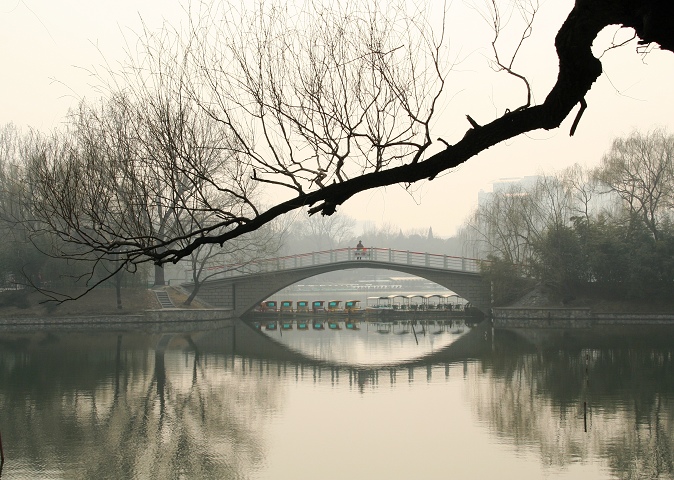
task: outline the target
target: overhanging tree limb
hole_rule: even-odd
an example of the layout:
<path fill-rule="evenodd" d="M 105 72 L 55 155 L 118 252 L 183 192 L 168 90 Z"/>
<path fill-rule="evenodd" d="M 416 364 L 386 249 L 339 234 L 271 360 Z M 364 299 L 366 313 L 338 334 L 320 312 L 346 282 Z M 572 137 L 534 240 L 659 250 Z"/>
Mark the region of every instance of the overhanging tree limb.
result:
<path fill-rule="evenodd" d="M 262 212 L 251 203 L 250 208 L 216 212 L 220 222 L 167 236 L 152 235 L 140 238 L 131 234 L 91 248 L 104 254 L 118 254 L 121 247 L 128 259 L 142 258 L 159 264 L 179 261 L 204 244 L 221 244 L 257 229 L 280 216 L 298 208 L 307 208 L 310 214 L 330 215 L 353 195 L 366 190 L 401 183 L 407 184 L 434 177 L 463 163 L 492 146 L 536 129 L 557 129 L 577 105 L 581 107 L 571 129 L 574 133 L 585 107 L 584 98 L 602 72 L 601 62 L 592 54 L 592 43 L 602 29 L 613 24 L 633 28 L 643 42 L 657 42 L 666 50 L 674 49 L 674 35 L 666 20 L 672 18 L 674 6 L 661 0 L 578 0 L 555 38 L 560 73 L 543 104 L 519 108 L 489 122 L 466 115 L 471 124 L 461 140 L 452 145 L 443 141 L 446 149 L 423 160 L 422 155 L 430 144 L 429 122 L 444 81 L 439 45 L 424 29 L 423 19 L 417 24 L 410 20 L 401 31 L 389 36 L 395 23 L 376 15 L 365 22 L 345 2 L 334 5 L 340 15 L 326 14 L 316 25 L 306 24 L 307 31 L 299 32 L 283 18 L 260 16 L 260 30 L 240 32 L 241 19 L 232 17 L 230 12 L 213 12 L 224 16 L 224 26 L 212 37 L 223 42 L 210 50 L 194 51 L 195 45 L 188 42 L 185 66 L 169 63 L 169 71 L 156 73 L 194 80 L 194 84 L 172 86 L 165 94 L 188 98 L 221 127 L 224 155 L 237 165 L 236 178 L 282 185 L 296 195 Z M 413 39 L 409 26 L 432 48 L 425 65 L 412 46 L 404 56 L 400 49 L 390 49 Z M 195 38 L 213 38 L 199 33 L 218 17 L 209 13 L 203 23 L 194 25 Z M 140 101 L 157 93 L 139 80 L 136 97 Z M 128 80 L 147 74 L 140 65 L 128 73 Z M 346 170 L 344 160 L 351 154 L 351 170 Z M 193 167 L 190 163 L 184 170 L 187 175 Z"/>
<path fill-rule="evenodd" d="M 576 105 L 583 104 L 585 96 L 602 72 L 601 62 L 591 53 L 592 42 L 604 27 L 615 24 L 633 27 L 638 32 L 643 30 L 643 21 L 633 1 L 610 1 L 600 2 L 578 1 L 556 36 L 556 47 L 560 65 L 558 79 L 543 104 L 509 112 L 487 124 L 469 129 L 459 142 L 421 162 L 411 163 L 385 170 L 372 172 L 301 195 L 276 205 L 244 224 L 238 225 L 224 234 L 211 237 L 199 237 L 186 247 L 180 249 L 170 248 L 153 258 L 157 262 L 176 261 L 204 243 L 223 243 L 242 234 L 255 230 L 274 218 L 298 208 L 309 207 L 309 213 L 329 215 L 340 205 L 357 193 L 370 189 L 406 182 L 413 182 L 434 177 L 440 173 L 459 165 L 483 151 L 503 141 L 534 130 L 558 128 Z M 648 37 L 664 46 L 672 44 L 670 31 L 648 31 Z"/>

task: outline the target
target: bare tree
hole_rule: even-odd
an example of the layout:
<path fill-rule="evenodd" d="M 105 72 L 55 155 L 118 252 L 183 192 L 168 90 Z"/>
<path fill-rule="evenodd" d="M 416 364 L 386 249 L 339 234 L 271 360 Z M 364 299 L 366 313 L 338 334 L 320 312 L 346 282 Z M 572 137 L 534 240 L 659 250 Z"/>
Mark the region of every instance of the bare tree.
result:
<path fill-rule="evenodd" d="M 661 222 L 668 216 L 674 203 L 674 136 L 668 135 L 662 128 L 644 134 L 634 132 L 626 138 L 615 139 L 609 152 L 603 157 L 601 166 L 596 170 L 596 178 L 611 191 L 619 195 L 630 214 L 639 217 L 647 227 L 655 240 L 659 239 Z"/>
<path fill-rule="evenodd" d="M 573 200 L 571 192 L 562 175 L 542 175 L 538 177 L 532 193 L 532 208 L 536 210 L 536 215 L 532 216 L 540 225 L 539 232 L 544 229 L 555 230 L 568 224 L 571 216 Z"/>
<path fill-rule="evenodd" d="M 542 227 L 540 220 L 540 209 L 536 202 L 533 193 L 519 184 L 514 184 L 494 192 L 489 196 L 488 200 L 481 203 L 468 223 L 468 229 L 471 233 L 465 232 L 472 241 L 482 245 L 480 250 L 488 255 L 493 255 L 503 259 L 512 264 L 522 265 L 527 263 L 532 254 L 532 244 L 540 234 Z"/>
<path fill-rule="evenodd" d="M 429 150 L 436 140 L 431 131 L 451 65 L 447 60 L 445 22 L 435 25 L 423 7 L 402 2 L 285 3 L 255 3 L 251 8 L 225 3 L 195 5 L 186 30 L 166 29 L 156 35 L 148 32 L 142 40 L 143 54 L 115 76 L 117 84 L 109 84 L 110 91 L 125 90 L 142 109 L 153 117 L 147 128 L 168 117 L 181 120 L 184 111 L 201 118 L 199 110 L 215 124 L 223 141 L 216 149 L 227 159 L 236 159 L 238 181 L 226 183 L 205 174 L 206 181 L 240 200 L 235 210 L 219 210 L 203 200 L 203 208 L 216 210 L 219 221 L 181 234 L 154 226 L 149 235 L 126 229 L 123 235 L 95 241 L 95 250 L 103 255 L 120 254 L 131 264 L 152 259 L 157 265 L 186 257 L 205 244 L 222 244 L 249 233 L 290 211 L 307 207 L 310 214 L 332 215 L 339 206 L 360 191 L 398 183 L 407 184 L 433 178 L 500 142 L 537 129 L 554 130 L 579 105 L 570 133 L 574 132 L 586 107 L 585 96 L 603 70 L 591 47 L 600 30 L 613 24 L 634 29 L 641 45 L 656 42 L 665 50 L 674 50 L 674 30 L 668 26 L 674 6 L 659 0 L 578 0 L 557 34 L 556 45 L 560 68 L 557 80 L 542 104 L 533 104 L 527 79 L 515 70 L 514 62 L 519 46 L 508 56 L 496 56 L 494 65 L 524 82 L 528 99 L 519 106 L 483 123 L 466 114 L 470 127 L 455 144 L 438 139 L 445 149 L 429 156 Z M 170 153 L 155 159 L 147 145 L 138 161 L 148 162 L 149 172 L 160 162 L 177 162 L 179 177 L 163 179 L 175 188 L 182 182 L 202 181 L 204 175 L 177 146 L 189 143 L 170 141 L 178 123 L 163 124 L 151 138 Z M 241 190 L 247 178 L 276 190 L 276 204 L 264 209 Z M 524 3 L 525 29 L 518 46 L 529 37 L 538 6 Z M 168 205 L 180 204 L 149 184 L 135 186 L 146 190 L 145 198 L 166 200 Z M 75 238 L 88 235 L 79 222 L 72 218 L 62 230 Z M 502 24 L 496 20 L 494 46 L 500 37 Z M 128 212 L 109 204 L 118 214 Z M 68 175 L 58 181 L 74 182 Z"/>
<path fill-rule="evenodd" d="M 572 203 L 572 214 L 589 221 L 591 217 L 593 207 L 600 195 L 597 186 L 597 182 L 591 172 L 583 168 L 579 164 L 575 164 L 561 172 L 561 180 L 568 190 Z"/>
<path fill-rule="evenodd" d="M 193 286 L 184 304 L 189 306 L 196 297 L 204 282 L 214 277 L 223 275 L 228 272 L 245 270 L 247 266 L 261 259 L 276 255 L 284 245 L 286 234 L 286 230 L 280 221 L 273 221 L 255 231 L 232 240 L 222 247 L 215 244 L 206 244 L 191 253 L 187 259 L 189 265 L 188 274 Z M 180 218 L 175 227 L 182 232 L 189 232 L 197 228 L 202 228 L 211 223 L 217 223 L 218 219 L 213 212 L 205 212 L 198 208 L 198 201 L 193 199 L 194 204 L 188 205 L 190 214 Z M 238 200 L 222 196 L 218 199 L 217 193 L 211 197 L 218 208 L 224 208 L 225 202 L 235 202 Z M 254 195 L 251 190 L 248 196 Z"/>
<path fill-rule="evenodd" d="M 305 235 L 314 246 L 313 248 L 318 250 L 333 249 L 340 245 L 344 246 L 344 241 L 351 240 L 354 234 L 355 220 L 351 217 L 338 213 L 331 216 L 311 216 L 299 223 L 299 228 L 305 231 Z"/>
<path fill-rule="evenodd" d="M 563 174 L 557 175 L 541 175 L 534 177 L 534 182 L 528 185 L 521 182 L 514 182 L 507 186 L 498 188 L 481 202 L 463 232 L 466 241 L 481 244 L 484 253 L 493 255 L 513 264 L 521 265 L 530 263 L 534 258 L 536 244 L 549 232 L 557 232 L 570 225 L 572 216 L 577 209 L 571 183 L 566 181 L 567 176 Z"/>
<path fill-rule="evenodd" d="M 200 109 L 192 110 L 188 103 L 174 104 L 157 95 L 141 105 L 119 94 L 97 108 L 83 104 L 71 116 L 71 130 L 50 142 L 49 147 L 36 152 L 28 158 L 27 185 L 37 196 L 25 199 L 34 206 L 33 215 L 41 232 L 50 231 L 66 243 L 58 251 L 59 257 L 92 262 L 91 274 L 85 283 L 90 289 L 106 280 L 119 277 L 124 270 L 134 271 L 148 258 L 133 252 L 132 244 L 141 241 L 146 246 L 169 239 L 178 244 L 187 224 L 204 231 L 217 229 L 222 216 L 247 212 L 245 198 L 251 197 L 254 184 L 225 145 L 228 141 Z M 159 267 L 155 272 L 155 284 L 163 284 L 163 270 Z M 107 271 L 101 278 L 92 274 L 95 269 Z"/>

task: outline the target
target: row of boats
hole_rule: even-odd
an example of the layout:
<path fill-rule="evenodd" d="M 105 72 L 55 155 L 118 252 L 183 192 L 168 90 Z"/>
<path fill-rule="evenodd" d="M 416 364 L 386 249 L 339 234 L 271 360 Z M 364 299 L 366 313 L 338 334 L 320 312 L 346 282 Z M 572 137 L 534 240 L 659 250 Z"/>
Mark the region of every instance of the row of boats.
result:
<path fill-rule="evenodd" d="M 425 301 L 418 303 L 413 303 L 409 300 L 415 296 L 390 295 L 382 297 L 368 297 L 366 306 L 362 309 L 360 300 L 350 300 L 343 302 L 339 300 L 325 301 L 321 300 L 307 301 L 298 301 L 296 305 L 290 300 L 277 301 L 269 300 L 261 303 L 252 313 L 253 317 L 263 317 L 276 316 L 285 318 L 312 317 L 317 316 L 340 317 L 353 317 L 364 316 L 368 317 L 391 316 L 403 316 L 415 312 L 437 316 L 461 316 L 467 314 L 466 305 L 459 303 L 452 303 L 439 301 L 435 303 L 430 302 L 429 298 L 437 295 L 416 296 Z M 398 298 L 408 301 L 396 302 Z"/>
<path fill-rule="evenodd" d="M 341 313 L 350 314 L 363 313 L 359 300 L 354 300 L 346 301 L 342 308 L 342 300 L 333 300 L 327 302 L 322 300 L 311 301 L 298 301 L 296 307 L 293 306 L 293 301 L 289 300 L 278 302 L 275 300 L 269 300 L 261 303 L 255 311 L 261 313 L 301 314 Z"/>

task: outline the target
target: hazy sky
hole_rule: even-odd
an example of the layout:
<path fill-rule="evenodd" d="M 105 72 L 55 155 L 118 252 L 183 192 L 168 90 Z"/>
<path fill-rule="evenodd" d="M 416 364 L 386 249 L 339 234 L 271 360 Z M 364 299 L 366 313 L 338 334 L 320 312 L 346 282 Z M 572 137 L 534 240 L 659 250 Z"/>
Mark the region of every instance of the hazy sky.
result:
<path fill-rule="evenodd" d="M 486 151 L 452 172 L 432 181 L 416 185 L 410 193 L 397 186 L 362 193 L 346 204 L 342 211 L 359 220 L 394 224 L 404 229 L 433 227 L 435 235 L 451 235 L 476 205 L 479 189 L 489 190 L 491 182 L 504 178 L 554 172 L 576 163 L 586 166 L 596 165 L 614 137 L 624 135 L 635 129 L 646 130 L 662 125 L 674 134 L 674 95 L 670 86 L 674 73 L 674 54 L 655 50 L 645 56 L 636 52 L 635 42 L 627 46 L 607 52 L 602 59 L 605 73 L 594 86 L 587 99 L 588 107 L 573 138 L 567 135 L 574 116 L 568 118 L 559 130 L 535 132 Z M 113 67 L 123 56 L 126 41 L 140 31 L 141 19 L 151 28 L 157 28 L 164 19 L 176 24 L 185 16 L 179 1 L 171 0 L 118 1 L 114 2 L 60 0 L 0 0 L 0 64 L 2 68 L 0 95 L 0 124 L 12 122 L 24 128 L 28 126 L 47 131 L 57 126 L 67 111 L 79 98 L 92 96 L 90 72 L 107 64 Z M 489 29 L 471 4 L 456 0 L 451 4 L 448 25 L 451 61 L 461 60 L 449 75 L 440 115 L 436 121 L 433 135 L 452 143 L 461 138 L 468 126 L 464 115 L 469 114 L 480 123 L 487 123 L 509 108 L 516 108 L 524 102 L 524 90 L 521 84 L 504 74 L 495 74 L 487 63 L 491 55 Z M 557 75 L 557 59 L 554 52 L 554 35 L 573 5 L 572 0 L 554 0 L 543 4 L 532 36 L 514 67 L 531 81 L 536 101 L 542 102 Z M 597 44 L 598 54 L 608 44 L 617 28 L 613 28 Z M 618 32 L 623 39 L 632 33 Z M 517 22 L 513 19 L 510 26 L 514 29 Z"/>

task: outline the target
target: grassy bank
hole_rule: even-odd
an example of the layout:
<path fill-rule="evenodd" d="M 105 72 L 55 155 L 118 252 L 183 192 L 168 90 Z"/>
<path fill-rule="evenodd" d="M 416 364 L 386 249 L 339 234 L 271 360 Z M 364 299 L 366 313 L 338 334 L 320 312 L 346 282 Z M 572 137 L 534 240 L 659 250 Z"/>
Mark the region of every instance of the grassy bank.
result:
<path fill-rule="evenodd" d="M 110 288 L 100 288 L 92 291 L 77 300 L 67 301 L 59 304 L 49 300 L 45 294 L 27 289 L 21 290 L 12 290 L 0 292 L 0 316 L 38 316 L 42 317 L 51 316 L 87 315 L 134 314 L 148 310 L 161 308 L 153 291 L 141 288 L 132 288 L 122 289 L 122 309 L 117 309 L 117 300 L 115 290 Z M 167 291 L 176 306 L 182 307 L 186 296 L 177 290 L 169 287 Z M 66 293 L 74 297 L 82 292 L 71 291 Z M 191 308 L 199 308 L 199 305 L 195 305 Z"/>

